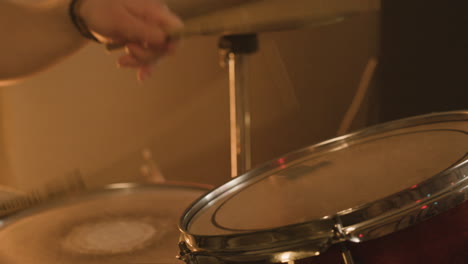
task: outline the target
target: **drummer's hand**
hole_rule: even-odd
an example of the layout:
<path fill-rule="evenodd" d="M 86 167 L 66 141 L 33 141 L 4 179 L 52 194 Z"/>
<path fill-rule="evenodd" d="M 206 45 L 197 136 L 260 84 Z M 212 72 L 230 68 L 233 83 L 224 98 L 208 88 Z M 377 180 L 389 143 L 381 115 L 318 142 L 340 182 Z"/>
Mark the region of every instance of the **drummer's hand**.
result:
<path fill-rule="evenodd" d="M 78 11 L 77 11 L 83 19 L 91 32 L 96 35 L 98 39 L 106 43 L 116 43 L 125 45 L 126 54 L 122 56 L 118 59 L 118 64 L 122 67 L 133 68 L 138 70 L 138 79 L 143 80 L 150 76 L 152 66 L 163 56 L 174 51 L 176 44 L 174 40 L 169 40 L 168 33 L 180 31 L 183 26 L 182 21 L 173 13 L 169 10 L 165 4 L 158 0 L 83 0 Z"/>

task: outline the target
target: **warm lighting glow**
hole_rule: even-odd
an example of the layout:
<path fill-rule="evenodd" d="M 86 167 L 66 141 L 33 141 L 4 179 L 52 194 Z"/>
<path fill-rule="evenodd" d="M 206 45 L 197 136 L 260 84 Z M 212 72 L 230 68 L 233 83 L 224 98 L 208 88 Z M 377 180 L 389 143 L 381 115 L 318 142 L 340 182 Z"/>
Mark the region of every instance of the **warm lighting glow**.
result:
<path fill-rule="evenodd" d="M 282 254 L 280 258 L 281 259 L 281 263 L 285 263 L 290 261 L 291 253 L 292 252 L 286 252 Z"/>
<path fill-rule="evenodd" d="M 411 186 L 411 189 L 414 189 L 418 187 L 418 185 L 415 185 Z"/>
<path fill-rule="evenodd" d="M 425 205 L 421 207 L 421 210 L 424 210 L 428 208 L 428 207 L 429 206 Z"/>

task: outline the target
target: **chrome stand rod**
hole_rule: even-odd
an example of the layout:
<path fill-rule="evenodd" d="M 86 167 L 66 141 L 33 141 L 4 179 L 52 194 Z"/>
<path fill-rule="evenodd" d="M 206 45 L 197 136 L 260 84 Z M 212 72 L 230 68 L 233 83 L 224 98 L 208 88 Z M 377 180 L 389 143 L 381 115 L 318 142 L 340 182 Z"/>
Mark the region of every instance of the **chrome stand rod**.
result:
<path fill-rule="evenodd" d="M 343 259 L 343 263 L 346 264 L 355 264 L 355 263 L 351 254 L 350 250 L 343 244 L 341 244 L 340 247 L 341 254 Z"/>
<path fill-rule="evenodd" d="M 248 171 L 251 167 L 251 149 L 250 132 L 251 128 L 248 90 L 248 86 L 246 80 L 247 55 L 231 52 L 228 54 L 229 80 L 230 114 L 230 139 L 231 161 L 231 176 L 235 177 Z"/>
<path fill-rule="evenodd" d="M 250 135 L 251 123 L 249 101 L 249 93 L 247 81 L 247 64 L 248 56 L 256 51 L 258 47 L 257 35 L 233 35 L 231 36 L 225 36 L 221 38 L 219 45 L 222 56 L 222 63 L 227 62 L 229 73 L 229 96 L 230 118 L 230 150 L 231 172 L 231 177 L 236 177 L 248 171 L 251 167 L 251 139 Z"/>

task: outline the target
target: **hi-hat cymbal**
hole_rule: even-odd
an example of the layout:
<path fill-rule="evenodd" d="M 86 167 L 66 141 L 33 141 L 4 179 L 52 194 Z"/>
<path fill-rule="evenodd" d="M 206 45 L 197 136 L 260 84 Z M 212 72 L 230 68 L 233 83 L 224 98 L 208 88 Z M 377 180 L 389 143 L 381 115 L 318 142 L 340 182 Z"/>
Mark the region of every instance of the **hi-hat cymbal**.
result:
<path fill-rule="evenodd" d="M 187 25 L 181 35 L 185 36 L 198 35 L 229 34 L 240 34 L 293 29 L 305 26 L 325 24 L 341 20 L 346 17 L 352 15 L 379 10 L 380 6 L 380 0 L 271 0 L 265 0 L 261 1 L 241 1 L 243 4 L 221 9 L 185 20 Z"/>

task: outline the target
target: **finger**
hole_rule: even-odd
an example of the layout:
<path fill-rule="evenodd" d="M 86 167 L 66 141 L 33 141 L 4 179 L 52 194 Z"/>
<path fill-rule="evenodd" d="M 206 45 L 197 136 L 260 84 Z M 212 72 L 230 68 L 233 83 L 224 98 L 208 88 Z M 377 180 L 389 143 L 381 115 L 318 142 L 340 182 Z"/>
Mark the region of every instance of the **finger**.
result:
<path fill-rule="evenodd" d="M 121 67 L 132 68 L 137 69 L 137 79 L 140 81 L 144 81 L 150 77 L 152 72 L 152 69 L 155 64 L 142 64 L 138 62 L 132 57 L 129 55 L 125 55 L 120 58 L 119 59 L 118 63 L 120 68 Z"/>
<path fill-rule="evenodd" d="M 169 44 L 164 45 L 162 48 L 146 48 L 138 44 L 133 43 L 126 46 L 126 52 L 136 59 L 138 62 L 146 64 L 151 63 L 156 61 L 167 53 L 167 48 L 165 47 Z"/>
<path fill-rule="evenodd" d="M 130 55 L 124 55 L 120 57 L 119 58 L 117 61 L 118 67 L 127 68 L 138 68 L 143 66 L 145 64 L 140 63 L 140 62 Z"/>
<path fill-rule="evenodd" d="M 166 44 L 165 50 L 167 51 L 167 54 L 173 55 L 179 47 L 180 45 L 180 40 L 172 40 Z"/>
<path fill-rule="evenodd" d="M 142 82 L 146 80 L 151 77 L 152 69 L 152 65 L 148 64 L 139 68 L 137 72 L 137 79 Z"/>

